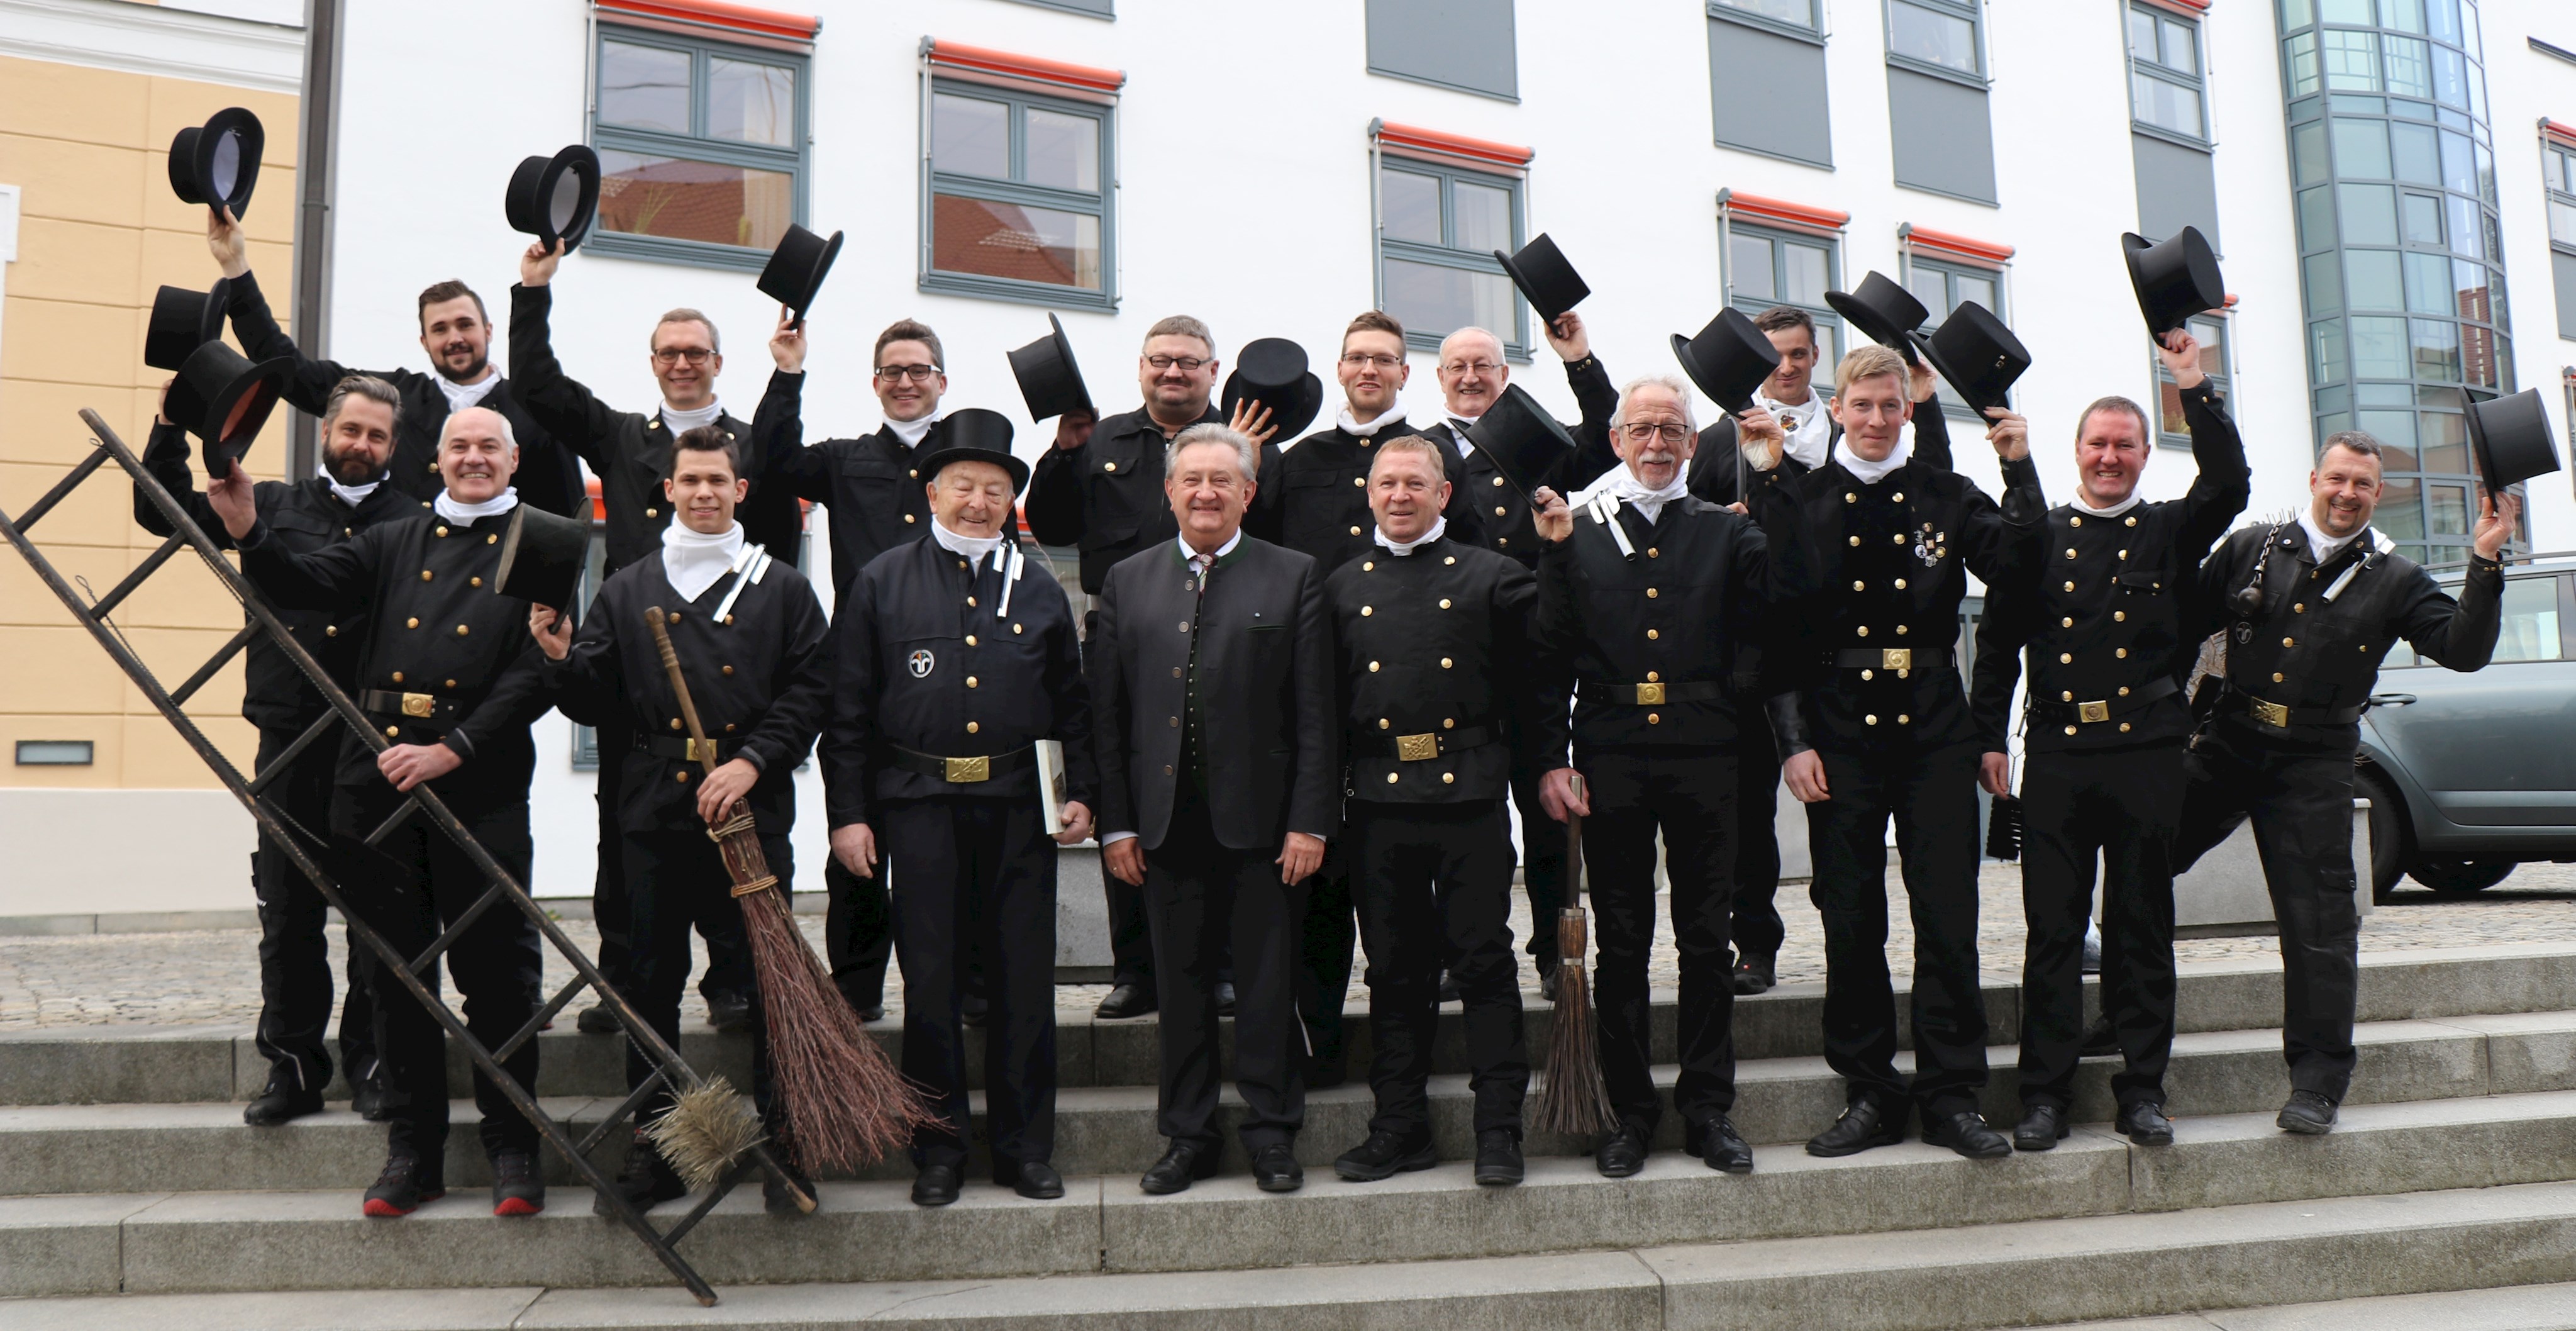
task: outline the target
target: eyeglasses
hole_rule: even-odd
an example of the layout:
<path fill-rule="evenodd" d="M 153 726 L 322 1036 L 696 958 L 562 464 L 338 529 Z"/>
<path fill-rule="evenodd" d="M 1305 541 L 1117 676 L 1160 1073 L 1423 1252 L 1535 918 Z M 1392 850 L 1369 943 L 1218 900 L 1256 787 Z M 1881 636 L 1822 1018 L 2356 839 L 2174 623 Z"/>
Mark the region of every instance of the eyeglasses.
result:
<path fill-rule="evenodd" d="M 1641 444 L 1652 441 L 1659 437 L 1667 444 L 1678 444 L 1684 441 L 1689 432 L 1684 425 L 1668 423 L 1633 422 L 1623 424 L 1620 428 L 1630 442 Z"/>
<path fill-rule="evenodd" d="M 1400 356 L 1356 353 L 1344 353 L 1340 358 L 1341 364 L 1355 368 L 1375 367 L 1381 369 L 1392 369 L 1401 365 L 1404 359 Z"/>
<path fill-rule="evenodd" d="M 700 348 L 665 348 L 654 350 L 652 354 L 656 363 L 666 367 L 684 362 L 693 366 L 704 366 L 714 353 L 710 349 Z"/>
<path fill-rule="evenodd" d="M 914 364 L 910 365 L 885 365 L 877 367 L 874 373 L 878 379 L 893 383 L 909 380 L 918 383 L 926 383 L 933 377 L 943 372 L 936 364 Z"/>
<path fill-rule="evenodd" d="M 1498 362 L 1482 360 L 1469 362 L 1451 362 L 1443 364 L 1440 368 L 1444 373 L 1455 375 L 1470 373 L 1489 376 L 1500 372 L 1504 367 Z"/>
<path fill-rule="evenodd" d="M 1186 373 L 1194 373 L 1210 363 L 1209 359 L 1203 358 L 1157 354 L 1144 357 L 1146 364 L 1158 372 L 1177 368 Z"/>

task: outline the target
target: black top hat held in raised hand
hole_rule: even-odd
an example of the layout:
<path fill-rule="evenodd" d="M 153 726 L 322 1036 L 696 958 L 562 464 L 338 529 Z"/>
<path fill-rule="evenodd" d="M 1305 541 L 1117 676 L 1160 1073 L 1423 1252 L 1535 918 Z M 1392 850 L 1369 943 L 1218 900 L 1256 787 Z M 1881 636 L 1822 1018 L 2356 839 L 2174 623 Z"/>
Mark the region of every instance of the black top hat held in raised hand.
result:
<path fill-rule="evenodd" d="M 220 339 L 229 297 L 229 279 L 219 279 L 209 292 L 163 285 L 155 295 L 144 346 L 144 362 L 153 368 L 176 372 L 199 346 Z"/>
<path fill-rule="evenodd" d="M 2225 307 L 2225 286 L 2213 248 L 2197 228 L 2187 226 L 2177 235 L 2154 244 L 2133 233 L 2123 233 L 2121 242 L 2141 309 L 2153 338 L 2160 339 L 2165 332 L 2184 327 L 2191 316 Z"/>
<path fill-rule="evenodd" d="M 496 584 L 497 594 L 559 609 L 569 608 L 586 562 L 591 525 L 585 518 L 559 516 L 523 502 L 515 507 L 504 535 Z"/>
<path fill-rule="evenodd" d="M 567 252 L 579 245 L 594 219 L 600 192 L 601 166 L 595 150 L 576 143 L 550 157 L 529 156 L 515 169 L 505 197 L 505 214 L 512 229 L 534 236 L 549 248 L 559 239 Z"/>
<path fill-rule="evenodd" d="M 1278 439 L 1292 440 L 1300 436 L 1317 416 L 1324 397 L 1320 379 L 1310 371 L 1308 356 L 1296 342 L 1281 338 L 1260 338 L 1246 344 L 1238 350 L 1236 367 L 1223 387 L 1220 406 L 1230 420 L 1242 402 L 1252 400 L 1271 411 L 1269 425 Z"/>
<path fill-rule="evenodd" d="M 1740 310 L 1728 305 L 1692 338 L 1673 333 L 1670 338 L 1674 353 L 1691 379 L 1727 414 L 1739 413 L 1750 408 L 1754 391 L 1778 366 L 1782 358 L 1767 338 Z"/>
<path fill-rule="evenodd" d="M 1508 276 L 1545 322 L 1551 323 L 1585 299 L 1591 292 L 1547 233 L 1540 233 L 1514 254 L 1492 251 Z"/>
<path fill-rule="evenodd" d="M 836 231 L 827 239 L 799 225 L 791 223 L 756 282 L 756 288 L 789 309 L 792 326 L 801 326 L 804 317 L 844 243 L 843 233 Z"/>
<path fill-rule="evenodd" d="M 1933 367 L 1968 404 L 1981 421 L 1990 421 L 1985 410 L 2007 406 L 2007 392 L 2032 363 L 2028 352 L 2009 328 L 1982 304 L 1963 300 L 1923 343 L 1923 352 Z"/>
<path fill-rule="evenodd" d="M 983 408 L 964 408 L 941 418 L 931 433 L 922 452 L 916 455 L 915 466 L 927 483 L 947 464 L 960 461 L 981 461 L 1002 467 L 1011 477 L 1014 494 L 1025 488 L 1030 476 L 1029 466 L 1012 454 L 1013 425 L 1003 414 Z"/>
<path fill-rule="evenodd" d="M 255 113 L 235 106 L 218 112 L 201 126 L 182 129 L 175 136 L 169 152 L 168 173 L 175 194 L 185 203 L 227 207 L 236 220 L 244 216 L 256 184 L 264 145 L 264 130 Z"/>
<path fill-rule="evenodd" d="M 1076 363 L 1068 339 L 1057 316 L 1049 312 L 1050 334 L 1005 353 L 1033 420 L 1044 421 L 1074 411 L 1097 414 Z"/>
<path fill-rule="evenodd" d="M 201 439 L 201 456 L 209 479 L 221 479 L 248 449 L 278 401 L 295 362 L 291 356 L 253 363 L 220 340 L 201 343 L 179 366 L 164 400 L 164 415 Z"/>
<path fill-rule="evenodd" d="M 1563 465 L 1572 457 L 1578 445 L 1564 426 L 1518 385 L 1507 385 L 1503 392 L 1466 432 L 1467 439 L 1491 458 L 1506 478 L 1526 496 L 1555 482 Z"/>
<path fill-rule="evenodd" d="M 2515 483 L 2561 469 L 2541 395 L 2535 388 L 2484 402 L 2464 388 L 2463 393 L 2471 446 L 2482 481 L 2492 494 Z"/>
<path fill-rule="evenodd" d="M 1909 364 L 1917 362 L 1918 329 L 1929 319 L 1929 311 L 1909 290 L 1873 270 L 1854 292 L 1827 291 L 1826 302 L 1855 328 L 1876 343 L 1897 349 Z"/>

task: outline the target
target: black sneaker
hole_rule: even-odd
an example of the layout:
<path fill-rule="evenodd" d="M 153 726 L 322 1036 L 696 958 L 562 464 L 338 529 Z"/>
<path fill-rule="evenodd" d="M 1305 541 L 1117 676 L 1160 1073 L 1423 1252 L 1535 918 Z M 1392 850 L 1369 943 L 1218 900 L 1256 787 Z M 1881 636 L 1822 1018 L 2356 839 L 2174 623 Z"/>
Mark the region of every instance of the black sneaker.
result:
<path fill-rule="evenodd" d="M 1335 1174 L 1347 1181 L 1381 1181 L 1398 1173 L 1430 1169 L 1438 1162 L 1427 1133 L 1418 1141 L 1409 1142 L 1394 1132 L 1374 1130 L 1363 1143 L 1337 1158 L 1334 1164 Z"/>
<path fill-rule="evenodd" d="M 576 1028 L 581 1034 L 617 1034 L 622 1029 L 620 1023 L 607 1006 L 602 1002 L 585 1009 L 577 1017 Z"/>
<path fill-rule="evenodd" d="M 321 1111 L 323 1103 L 320 1091 L 303 1089 L 314 1078 L 300 1077 L 293 1063 L 282 1063 L 273 1068 L 270 1078 L 263 1092 L 246 1106 L 243 1117 L 246 1124 L 256 1127 L 272 1127 Z"/>
<path fill-rule="evenodd" d="M 493 1175 L 493 1215 L 509 1217 L 536 1215 L 544 1209 L 545 1186 L 530 1152 L 506 1147 L 489 1156 Z"/>
<path fill-rule="evenodd" d="M 424 1203 L 436 1200 L 445 1195 L 442 1173 L 436 1166 L 426 1165 L 418 1154 L 407 1150 L 390 1152 L 377 1181 L 365 1191 L 363 1205 L 364 1214 L 372 1218 L 398 1218 L 409 1215 Z"/>
<path fill-rule="evenodd" d="M 1521 1141 L 1508 1128 L 1489 1128 L 1479 1133 L 1473 1176 L 1476 1183 L 1482 1186 L 1507 1186 L 1519 1184 L 1526 1174 Z"/>
<path fill-rule="evenodd" d="M 1732 976 L 1733 992 L 1739 996 L 1750 996 L 1765 992 L 1776 985 L 1776 954 L 1739 954 Z"/>
<path fill-rule="evenodd" d="M 2293 1093 L 2276 1120 L 2277 1126 L 2286 1131 L 2302 1135 L 2324 1135 L 2334 1127 L 2338 1118 L 2338 1107 L 2335 1101 L 2318 1092 L 2300 1090 Z"/>
<path fill-rule="evenodd" d="M 685 1195 L 686 1186 L 650 1142 L 639 1136 L 630 1141 L 623 1163 L 610 1189 L 640 1212 Z M 594 1213 L 605 1216 L 615 1216 L 609 1197 L 602 1195 L 594 1200 Z"/>
<path fill-rule="evenodd" d="M 706 996 L 708 1025 L 719 1032 L 734 1032 L 746 1029 L 751 1021 L 753 996 L 747 993 L 719 991 Z"/>

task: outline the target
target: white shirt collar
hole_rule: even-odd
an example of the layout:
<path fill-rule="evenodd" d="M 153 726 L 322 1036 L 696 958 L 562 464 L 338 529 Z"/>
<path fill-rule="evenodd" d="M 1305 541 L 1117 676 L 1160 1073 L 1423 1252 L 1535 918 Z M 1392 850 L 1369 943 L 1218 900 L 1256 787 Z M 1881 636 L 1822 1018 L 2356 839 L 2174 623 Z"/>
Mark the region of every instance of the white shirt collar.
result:
<path fill-rule="evenodd" d="M 1364 423 L 1357 420 L 1346 401 L 1337 413 L 1336 425 L 1344 432 L 1358 438 L 1369 438 L 1390 426 L 1400 426 L 1404 421 L 1400 400 L 1374 419 Z"/>
<path fill-rule="evenodd" d="M 358 486 L 341 485 L 329 472 L 326 465 L 320 476 L 334 494 L 345 504 L 354 509 L 359 506 L 372 495 L 383 482 L 381 478 Z"/>
<path fill-rule="evenodd" d="M 956 532 L 949 528 L 934 515 L 931 524 L 931 536 L 939 546 L 972 562 L 981 560 L 1002 544 L 1005 538 L 1000 534 L 990 537 L 975 537 Z"/>
<path fill-rule="evenodd" d="M 1244 537 L 1240 527 L 1214 554 L 1214 558 L 1221 559 L 1235 550 Z M 1193 561 L 1200 557 L 1184 536 L 1175 539 L 1183 560 Z"/>
<path fill-rule="evenodd" d="M 2134 489 L 2126 498 L 2108 507 L 2096 508 L 2085 499 L 2080 487 L 2070 500 L 2070 506 L 2083 515 L 2103 518 L 2116 517 L 2142 502 L 2141 498 Z"/>
<path fill-rule="evenodd" d="M 1874 485 L 1905 465 L 1911 458 L 1912 430 L 1909 422 L 1902 430 L 1895 445 L 1884 459 L 1874 462 L 1865 459 L 1849 448 L 1841 449 L 1837 461 L 1863 485 Z"/>
<path fill-rule="evenodd" d="M 499 386 L 504 378 L 487 364 L 485 377 L 472 384 L 459 384 L 441 375 L 433 377 L 449 405 L 450 413 L 478 405 Z"/>
<path fill-rule="evenodd" d="M 685 412 L 664 402 L 660 414 L 666 427 L 675 436 L 688 430 L 715 423 L 724 412 L 720 401 L 711 399 L 705 407 Z"/>
<path fill-rule="evenodd" d="M 2297 521 L 2307 539 L 2314 563 L 2321 567 L 2345 547 L 2361 537 L 2369 529 L 2365 527 L 2346 537 L 2330 538 L 2315 522 L 2312 507 L 2299 511 Z"/>
<path fill-rule="evenodd" d="M 675 519 L 662 532 L 662 561 L 668 581 L 687 600 L 694 601 L 737 564 L 747 545 L 744 531 L 738 520 L 722 533 L 713 535 L 696 532 Z"/>
<path fill-rule="evenodd" d="M 1623 464 L 1604 474 L 1598 481 L 1569 500 L 1569 506 L 1578 508 L 1605 493 L 1638 509 L 1650 524 L 1659 520 L 1661 508 L 1665 505 L 1688 494 L 1687 468 L 1679 470 L 1672 482 L 1659 489 L 1647 488 L 1629 466 Z"/>
<path fill-rule="evenodd" d="M 1796 428 L 1788 432 L 1786 453 L 1812 470 L 1823 467 L 1830 447 L 1832 426 L 1829 413 L 1812 388 L 1805 403 L 1784 403 L 1756 392 L 1756 402 L 1785 421 L 1795 420 Z"/>
<path fill-rule="evenodd" d="M 918 448 L 939 419 L 935 413 L 910 421 L 885 420 L 884 429 L 902 442 L 907 449 Z"/>
<path fill-rule="evenodd" d="M 467 523 L 508 512 L 520 502 L 516 487 L 508 487 L 500 496 L 478 503 L 468 504 L 455 500 L 451 493 L 443 490 L 433 501 L 432 508 L 438 516 L 457 523 Z"/>
<path fill-rule="evenodd" d="M 1408 556 L 1417 549 L 1440 539 L 1445 532 L 1445 516 L 1437 517 L 1426 533 L 1412 541 L 1396 542 L 1388 537 L 1382 527 L 1375 529 L 1373 535 L 1375 544 L 1388 550 L 1396 556 Z"/>
<path fill-rule="evenodd" d="M 1446 412 L 1446 419 L 1461 457 L 1471 456 L 1475 449 L 1475 444 L 1466 432 L 1481 418 L 1481 414 L 1468 416 L 1452 410 Z"/>

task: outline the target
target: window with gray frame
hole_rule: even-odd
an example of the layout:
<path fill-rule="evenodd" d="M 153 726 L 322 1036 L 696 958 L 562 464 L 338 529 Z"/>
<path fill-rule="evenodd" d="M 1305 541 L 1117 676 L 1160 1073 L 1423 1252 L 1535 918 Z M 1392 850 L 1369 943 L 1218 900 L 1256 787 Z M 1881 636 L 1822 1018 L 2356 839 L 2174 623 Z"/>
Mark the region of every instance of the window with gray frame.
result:
<path fill-rule="evenodd" d="M 2576 150 L 2552 141 L 2544 143 L 2543 161 L 2559 331 L 2562 338 L 2576 338 Z"/>
<path fill-rule="evenodd" d="M 1921 331 L 1928 333 L 1938 328 L 1961 302 L 1974 301 L 2009 323 L 2009 313 L 2003 308 L 2000 275 L 1994 270 L 1916 256 L 1909 261 L 1906 284 L 1930 314 Z M 1944 379 L 1938 386 L 1938 399 L 1949 416 L 1986 425 Z"/>
<path fill-rule="evenodd" d="M 1516 250 L 1522 242 L 1522 187 L 1518 180 L 1413 159 L 1386 157 L 1380 170 L 1378 251 L 1380 308 L 1406 326 L 1408 347 L 1435 351 L 1442 339 L 1460 327 L 1482 327 L 1502 338 L 1509 356 L 1526 357 L 1530 343 L 1522 300 L 1491 252 Z"/>
<path fill-rule="evenodd" d="M 2374 524 L 2413 558 L 2434 564 L 2466 557 L 2475 486 L 2459 404 L 2461 388 L 2502 394 L 2515 388 L 2476 7 L 2464 0 L 2277 0 L 2316 442 L 2344 428 L 2368 431 L 2388 447 L 2384 490 Z"/>
<path fill-rule="evenodd" d="M 1812 379 L 1819 394 L 1832 392 L 1832 371 L 1839 360 L 1844 341 L 1842 320 L 1825 301 L 1825 292 L 1839 288 L 1838 247 L 1834 240 L 1729 222 L 1726 269 L 1727 303 L 1753 314 L 1774 306 L 1790 305 L 1811 314 L 1817 326 L 1818 363 Z"/>
<path fill-rule="evenodd" d="M 1900 185 L 1986 204 L 1997 203 L 1995 170 L 1980 0 L 1886 0 L 1887 66 L 1895 182 Z"/>
<path fill-rule="evenodd" d="M 2127 11 L 2132 101 L 2134 166 L 2140 207 L 2140 233 L 2152 240 L 2166 239 L 2190 225 L 2199 228 L 2215 248 L 2219 243 L 2212 143 L 2208 128 L 2200 24 L 2142 0 L 2131 0 Z"/>
<path fill-rule="evenodd" d="M 1111 107 L 961 81 L 935 80 L 930 100 L 928 181 L 923 197 L 926 262 L 920 289 L 1072 307 L 1113 308 L 1114 232 Z"/>
<path fill-rule="evenodd" d="M 1367 68 L 1374 73 L 1512 101 L 1518 101 L 1514 0 L 1366 0 Z"/>
<path fill-rule="evenodd" d="M 596 226 L 584 246 L 596 253 L 753 270 L 761 268 L 789 224 L 804 221 L 810 168 L 808 63 L 802 55 L 603 24 L 599 30 L 591 142 L 601 160 L 602 178 Z"/>
<path fill-rule="evenodd" d="M 2228 342 L 2229 324 L 2222 316 L 2196 316 L 2189 321 L 2188 330 L 2201 346 L 2200 367 L 2211 388 L 2227 402 L 2232 416 L 2243 414 L 2234 407 Z M 2179 388 L 2160 358 L 2150 353 L 2158 394 L 2157 443 L 2188 448 L 2190 440 Z"/>
<path fill-rule="evenodd" d="M 1832 164 L 1824 38 L 1818 16 L 1819 0 L 1707 0 L 1714 136 L 1719 145 L 1829 168 Z"/>

